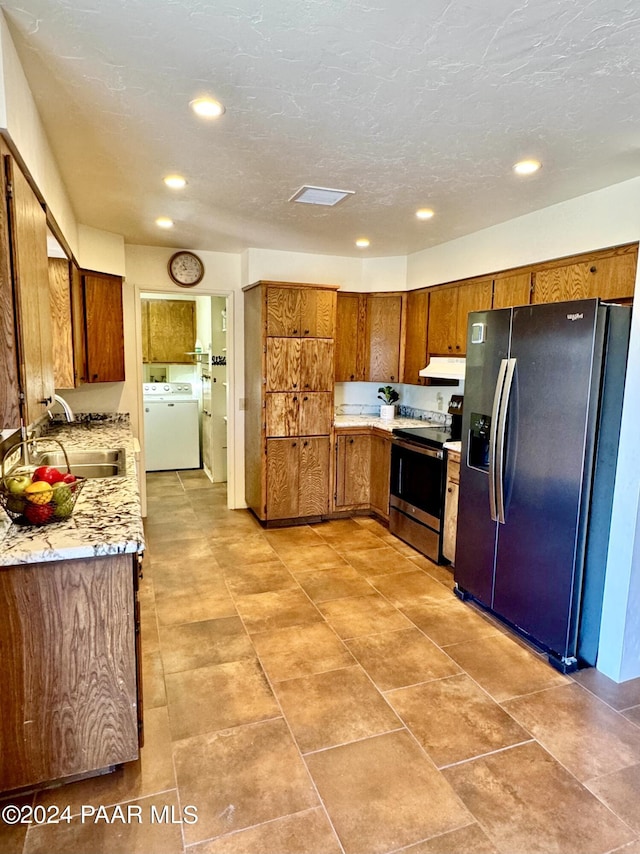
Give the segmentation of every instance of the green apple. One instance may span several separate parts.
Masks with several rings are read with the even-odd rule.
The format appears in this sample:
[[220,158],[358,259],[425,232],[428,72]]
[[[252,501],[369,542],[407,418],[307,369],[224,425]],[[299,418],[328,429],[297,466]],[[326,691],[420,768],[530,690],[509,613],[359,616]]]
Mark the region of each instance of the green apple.
[[31,477],[28,475],[17,475],[13,476],[10,476],[5,479],[9,491],[14,494],[22,494],[26,488],[31,482]]
[[60,505],[64,504],[72,499],[71,489],[66,483],[62,482],[53,483],[53,493],[52,500],[54,504]]

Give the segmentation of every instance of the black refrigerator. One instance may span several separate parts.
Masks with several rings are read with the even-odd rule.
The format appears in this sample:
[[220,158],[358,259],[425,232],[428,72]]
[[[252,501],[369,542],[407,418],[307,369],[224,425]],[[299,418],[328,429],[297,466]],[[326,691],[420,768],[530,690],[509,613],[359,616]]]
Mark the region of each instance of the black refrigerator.
[[472,597],[549,655],[549,661],[564,673],[596,662],[630,327],[630,307],[606,305],[595,299],[469,313],[455,572],[455,592],[462,599]]

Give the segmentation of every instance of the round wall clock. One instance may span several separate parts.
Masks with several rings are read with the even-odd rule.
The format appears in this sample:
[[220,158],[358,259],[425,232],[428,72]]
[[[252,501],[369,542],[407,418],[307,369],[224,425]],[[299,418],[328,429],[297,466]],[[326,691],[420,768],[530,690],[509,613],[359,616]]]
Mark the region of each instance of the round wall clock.
[[201,259],[193,253],[188,251],[178,251],[169,259],[168,266],[168,271],[171,278],[177,285],[184,287],[191,287],[197,285],[202,279],[204,275],[204,265]]

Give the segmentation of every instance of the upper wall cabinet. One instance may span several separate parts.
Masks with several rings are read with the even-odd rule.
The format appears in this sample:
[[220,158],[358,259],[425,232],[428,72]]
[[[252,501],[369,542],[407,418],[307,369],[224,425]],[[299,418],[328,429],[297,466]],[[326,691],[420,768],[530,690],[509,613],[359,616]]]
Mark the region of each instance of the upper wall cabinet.
[[26,425],[30,425],[46,412],[46,407],[52,403],[54,391],[53,355],[47,248],[47,228],[46,215],[42,206],[28,182],[11,157],[7,154],[4,159],[7,179],[10,188],[8,202],[13,282],[21,389],[23,397],[23,420]]
[[53,362],[55,387],[66,389],[75,387],[74,359],[73,354],[73,332],[72,321],[70,263],[66,258],[48,258],[50,303],[53,339],[55,343],[53,350]]
[[335,343],[335,382],[364,381],[365,377],[365,361],[364,352],[366,328],[366,294],[344,293],[338,292],[337,297],[337,305]]
[[419,371],[424,368],[427,363],[427,338],[429,294],[427,289],[409,291],[406,295],[405,349],[402,382],[408,384],[422,384],[426,381],[419,376]]
[[122,277],[113,275],[87,271],[81,271],[86,353],[86,381],[90,383],[99,382],[118,382],[125,380],[122,285]]
[[330,291],[316,289],[312,287],[287,286],[283,283],[268,283],[267,298],[267,336],[292,337],[333,338],[335,319],[335,295]]
[[20,425],[21,417],[16,326],[14,319],[14,306],[12,273],[11,269],[8,184],[5,168],[8,157],[0,143],[0,156],[2,160],[0,171],[0,190],[5,203],[0,206],[0,429],[17,429]]
[[494,280],[494,287],[492,309],[511,307],[525,305],[529,304],[531,296],[532,278],[531,271],[527,271],[508,275],[498,275]]
[[365,377],[368,382],[400,382],[401,351],[402,295],[395,293],[372,293],[366,295],[366,364]]
[[475,281],[458,283],[444,288],[438,288],[431,291],[429,297],[428,352],[433,355],[465,356],[466,350],[467,315],[470,311],[491,309],[493,279]]
[[532,302],[539,303],[598,297],[605,300],[629,299],[633,297],[637,262],[637,246],[626,246],[611,254],[598,253],[591,258],[567,263],[558,262],[552,266],[542,266],[534,272],[534,280]]
[[188,353],[193,352],[196,335],[196,316],[195,301],[188,300],[142,299],[141,303],[142,317],[143,361],[156,363],[191,364],[194,358]]

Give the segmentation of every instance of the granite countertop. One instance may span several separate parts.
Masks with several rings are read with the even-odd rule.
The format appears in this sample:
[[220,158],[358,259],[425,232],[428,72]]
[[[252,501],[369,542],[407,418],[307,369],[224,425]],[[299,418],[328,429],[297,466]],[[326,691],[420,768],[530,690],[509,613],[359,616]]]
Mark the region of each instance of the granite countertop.
[[441,423],[400,416],[397,416],[393,419],[382,419],[379,415],[369,414],[362,415],[335,415],[334,420],[334,428],[375,427],[390,432],[398,428],[422,427],[435,426],[442,426]]
[[452,442],[447,442],[443,444],[444,449],[454,452],[461,453],[461,441],[450,441]]
[[0,509],[0,566],[75,558],[82,558],[143,551],[145,545],[135,461],[137,445],[127,421],[100,420],[53,426],[39,442],[44,443],[48,437],[58,439],[67,450],[86,450],[102,448],[125,448],[126,475],[102,479],[87,479],[77,501],[72,516],[67,520],[42,526],[20,526],[12,523],[4,511]]

